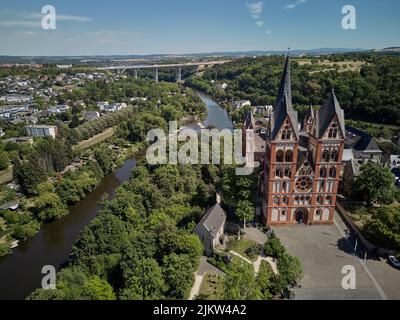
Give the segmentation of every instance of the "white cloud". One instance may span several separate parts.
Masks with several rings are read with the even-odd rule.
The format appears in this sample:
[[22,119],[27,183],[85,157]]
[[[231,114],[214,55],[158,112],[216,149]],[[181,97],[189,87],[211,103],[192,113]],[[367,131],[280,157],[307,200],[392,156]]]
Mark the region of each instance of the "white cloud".
[[259,1],[261,2],[249,3],[246,4],[246,5],[253,19],[256,20],[256,24],[259,28],[260,27],[264,24],[264,21],[260,20],[262,12],[263,12],[263,2]]
[[[90,22],[91,20],[89,17],[83,16],[65,15],[61,14],[57,14],[57,11],[56,14],[56,19],[59,21],[66,21],[85,22]],[[21,15],[24,19],[33,20],[39,19],[41,20],[44,16],[44,15],[39,13],[33,12],[29,13],[24,13]]]
[[[28,13],[14,13],[13,15],[14,17],[9,20],[0,21],[0,26],[7,28],[18,28],[33,29],[37,29],[41,28],[41,21],[44,16],[40,13],[34,12]],[[57,21],[67,21],[83,23],[86,22],[90,22],[91,20],[89,17],[83,16],[66,15],[60,14],[56,14]]]
[[41,26],[41,21],[35,21],[17,20],[11,20],[7,21],[0,21],[0,26],[4,27],[13,28],[27,28],[31,29],[40,28]]
[[308,1],[306,0],[297,0],[296,2],[289,4],[283,8],[286,10],[289,9],[293,9],[300,5],[304,4]]
[[269,30],[266,30],[266,33],[269,35],[273,32]]
[[262,12],[263,10],[263,2],[259,1],[261,2],[249,3],[246,4],[246,5],[251,14],[252,14],[253,18],[257,19]]

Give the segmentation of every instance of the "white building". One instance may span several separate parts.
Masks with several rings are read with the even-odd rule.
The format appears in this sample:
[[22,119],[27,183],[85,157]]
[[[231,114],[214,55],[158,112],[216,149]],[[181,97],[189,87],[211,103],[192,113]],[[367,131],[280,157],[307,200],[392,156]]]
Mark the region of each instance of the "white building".
[[232,104],[232,106],[234,110],[238,110],[246,106],[251,106],[251,102],[248,100],[243,100],[239,101],[234,101]]
[[60,69],[67,69],[72,68],[72,64],[68,64],[70,65],[57,65],[57,68]]
[[71,108],[67,105],[56,105],[56,106],[48,108],[48,111],[53,114],[58,114],[67,113],[70,109]]
[[83,111],[82,114],[86,120],[91,121],[89,120],[93,120],[99,118],[100,118],[100,113],[96,111]]
[[273,106],[271,105],[267,105],[263,106],[258,106],[254,107],[254,113],[258,114],[264,117],[270,117],[273,111]]
[[108,104],[100,106],[100,110],[106,112],[115,112],[121,110],[128,107],[126,103],[114,103],[112,104]]
[[32,98],[31,96],[28,96],[16,94],[7,94],[9,95],[2,96],[0,97],[0,101],[3,101],[7,103],[19,103],[30,102]]
[[25,127],[27,135],[29,136],[36,137],[49,137],[49,136],[54,138],[56,137],[58,132],[58,128],[56,126],[40,125],[30,125],[32,126],[27,126]]

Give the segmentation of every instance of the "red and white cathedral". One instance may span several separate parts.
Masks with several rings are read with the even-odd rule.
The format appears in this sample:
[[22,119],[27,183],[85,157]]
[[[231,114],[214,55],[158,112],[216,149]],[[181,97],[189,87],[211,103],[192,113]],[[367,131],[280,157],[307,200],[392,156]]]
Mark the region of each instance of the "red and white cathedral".
[[308,225],[325,224],[332,224],[333,220],[342,164],[342,157],[345,140],[345,129],[344,114],[333,91],[320,109],[314,112],[311,106],[307,112],[305,118],[300,125],[297,112],[293,109],[291,87],[290,57],[288,55],[273,113],[266,127],[260,129],[252,113],[248,115],[244,125],[244,130],[255,130],[256,136],[255,157],[263,166],[259,189],[262,200],[261,214],[264,223],[271,226],[282,225],[304,224]]

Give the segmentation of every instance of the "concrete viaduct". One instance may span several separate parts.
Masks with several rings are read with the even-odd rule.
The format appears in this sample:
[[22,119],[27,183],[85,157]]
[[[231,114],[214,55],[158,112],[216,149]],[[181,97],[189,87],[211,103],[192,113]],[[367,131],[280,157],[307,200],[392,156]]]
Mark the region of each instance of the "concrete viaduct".
[[176,80],[178,83],[182,82],[182,68],[186,67],[197,66],[197,72],[203,70],[208,67],[211,67],[215,65],[221,65],[230,61],[204,61],[202,62],[197,62],[177,64],[168,64],[146,65],[135,65],[129,66],[123,65],[119,66],[101,67],[97,68],[97,70],[106,71],[117,71],[122,74],[127,70],[133,70],[135,79],[137,79],[139,70],[144,69],[151,69],[155,70],[155,74],[154,78],[157,83],[159,80],[159,69],[169,69],[174,68],[176,71]]

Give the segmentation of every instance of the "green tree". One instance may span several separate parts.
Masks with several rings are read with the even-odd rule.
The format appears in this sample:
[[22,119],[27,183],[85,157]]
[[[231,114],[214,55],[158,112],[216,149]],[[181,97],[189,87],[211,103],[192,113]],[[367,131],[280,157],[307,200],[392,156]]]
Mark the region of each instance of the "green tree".
[[237,202],[236,209],[236,214],[241,221],[243,221],[244,227],[246,223],[246,222],[250,221],[254,218],[255,210],[254,206],[251,201],[245,200],[240,200]]
[[357,197],[365,201],[370,205],[374,203],[381,204],[389,204],[393,203],[395,196],[395,179],[389,168],[384,167],[379,164],[373,163],[369,163],[361,167],[361,171],[354,184],[354,191]]
[[158,300],[163,299],[165,290],[167,289],[163,279],[161,269],[156,260],[152,259],[142,259],[132,264],[133,268],[129,270],[129,277],[126,282],[126,285],[121,294],[120,298],[123,300]]
[[303,275],[303,271],[301,261],[296,257],[292,256],[288,253],[284,253],[278,260],[278,264],[277,265],[279,272],[284,278],[288,286],[289,285],[294,285],[301,279]]
[[35,201],[35,212],[38,217],[41,221],[50,221],[59,219],[64,216],[68,214],[68,210],[67,206],[63,203],[58,195],[54,193],[47,192],[37,197]]
[[110,173],[112,170],[114,164],[113,161],[113,157],[112,152],[113,151],[108,148],[102,147],[104,148],[97,148],[95,151],[94,155],[100,167],[103,171],[106,174]]
[[375,243],[384,247],[395,249],[400,249],[400,209],[395,206],[387,206],[376,209],[372,213],[372,218],[368,220],[363,229],[363,231],[367,236],[370,239]]
[[82,289],[83,295],[87,297],[91,300],[116,300],[116,297],[112,287],[111,286],[106,280],[104,280],[97,276],[93,276],[84,283]]
[[198,265],[194,266],[189,256],[187,255],[178,255],[173,253],[163,258],[163,265],[162,269],[166,285],[167,285],[167,295],[169,298],[180,299],[187,299],[189,294],[190,289],[193,284],[194,276],[193,274],[197,266]]
[[0,171],[3,170],[7,169],[10,163],[10,160],[6,152],[2,150],[0,150]]
[[226,300],[254,300],[256,297],[255,280],[254,269],[252,265],[244,261],[237,259],[235,259],[229,266],[227,273],[224,280],[224,289],[223,298]]
[[285,248],[282,244],[280,240],[273,234],[270,238],[264,245],[264,253],[268,256],[278,259],[286,252]]
[[260,267],[259,271],[256,277],[256,284],[257,296],[262,300],[270,300],[273,296],[271,292],[273,284],[272,283],[272,278],[274,274],[272,269],[269,263],[265,261],[262,261]]

